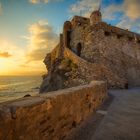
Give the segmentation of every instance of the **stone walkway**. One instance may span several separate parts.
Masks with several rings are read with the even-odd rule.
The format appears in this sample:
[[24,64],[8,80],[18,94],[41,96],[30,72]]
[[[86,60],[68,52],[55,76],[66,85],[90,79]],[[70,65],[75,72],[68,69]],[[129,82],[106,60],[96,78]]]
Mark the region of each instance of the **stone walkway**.
[[96,113],[89,117],[89,119],[71,133],[73,134],[66,140],[140,140],[140,88],[136,88],[138,89],[120,90],[111,90],[110,89],[109,94],[114,97],[113,101],[112,102],[109,106],[107,110],[106,111],[106,106],[97,111]]

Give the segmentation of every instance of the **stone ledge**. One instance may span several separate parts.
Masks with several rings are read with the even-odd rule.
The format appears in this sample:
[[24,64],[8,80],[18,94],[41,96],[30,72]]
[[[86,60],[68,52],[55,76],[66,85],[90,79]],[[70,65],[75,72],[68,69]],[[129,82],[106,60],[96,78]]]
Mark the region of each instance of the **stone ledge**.
[[17,100],[7,102],[0,104],[0,140],[22,140],[24,139],[29,140],[33,139],[34,140],[61,140],[70,133],[70,131],[78,125],[90,115],[94,111],[100,106],[107,96],[107,92],[106,83],[104,82],[95,81],[87,85],[75,87],[71,88],[48,93],[39,95],[40,96],[22,98]]

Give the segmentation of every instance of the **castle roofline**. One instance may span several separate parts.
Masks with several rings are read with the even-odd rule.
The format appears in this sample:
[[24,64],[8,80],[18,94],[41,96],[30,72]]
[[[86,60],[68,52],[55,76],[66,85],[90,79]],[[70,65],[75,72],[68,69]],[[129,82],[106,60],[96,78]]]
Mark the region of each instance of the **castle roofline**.
[[[129,31],[128,29],[124,29],[119,27],[110,25],[105,22],[101,22],[97,24],[98,27],[98,24],[102,24],[101,27],[104,26],[106,26],[106,29],[111,31],[112,29],[113,31],[114,32],[122,34],[127,35],[128,35],[132,37],[134,37],[135,34],[136,38],[140,39],[140,34],[139,34],[135,32]],[[90,19],[89,18],[76,15],[72,18],[71,22],[76,22],[85,21],[86,24]],[[97,11],[93,11],[93,12],[97,12],[98,10]]]
[[115,33],[119,35],[126,35],[130,37],[134,38],[134,36],[138,39],[140,40],[140,34],[127,30],[129,29],[124,29],[119,27],[110,25],[105,22],[100,22],[99,24],[95,25],[96,27],[94,28],[99,27],[97,28],[102,28],[107,31],[111,33]]
[[140,34],[139,34],[135,32],[129,31],[131,30],[121,28],[116,26],[108,25],[112,28],[116,28],[116,29],[121,31],[125,33],[123,34],[132,35],[133,35],[133,38],[135,34],[136,36],[136,37],[140,38]]
[[80,24],[87,24],[88,25],[90,21],[90,19],[85,17],[79,16],[74,16],[72,20],[71,21],[73,27],[74,27]]
[[72,21],[76,19],[82,19],[89,20],[89,18],[81,16],[76,15],[72,18],[71,22]]

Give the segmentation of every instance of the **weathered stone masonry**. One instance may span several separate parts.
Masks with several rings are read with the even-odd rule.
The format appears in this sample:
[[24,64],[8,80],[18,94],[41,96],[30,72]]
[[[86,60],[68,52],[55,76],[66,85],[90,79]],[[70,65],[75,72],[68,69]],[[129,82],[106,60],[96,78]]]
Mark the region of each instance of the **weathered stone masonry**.
[[[140,35],[120,28],[109,25],[102,21],[102,16],[100,11],[95,11],[91,13],[90,18],[86,18],[78,16],[74,16],[74,17],[71,21],[67,21],[64,23],[63,36],[63,41],[62,38],[56,49],[52,51],[51,59],[46,58],[44,61],[47,66],[47,60],[51,61],[51,65],[52,69],[55,65],[55,75],[59,75],[59,82],[61,78],[61,87],[59,84],[58,88],[53,89],[50,85],[56,85],[56,79],[51,78],[51,81],[45,80],[41,87],[41,92],[55,90],[62,88],[72,87],[74,86],[86,84],[93,80],[103,80],[107,82],[109,88],[126,88],[129,86],[140,86]],[[73,57],[77,59],[81,61],[85,60],[84,63],[78,64],[73,61],[77,60],[72,60]],[[61,57],[58,56],[58,50],[63,50],[63,54],[61,51]],[[70,55],[64,55],[66,51],[71,51]],[[49,72],[46,78],[50,76]],[[52,77],[54,75],[52,71]],[[49,84],[49,89],[48,86],[48,82]]]
[[84,120],[103,103],[107,96],[107,92],[106,83],[104,82],[93,81],[92,83],[88,85],[80,86],[58,91],[40,95],[35,97],[28,97],[0,104],[0,140],[63,140],[70,133],[72,129],[76,127]]

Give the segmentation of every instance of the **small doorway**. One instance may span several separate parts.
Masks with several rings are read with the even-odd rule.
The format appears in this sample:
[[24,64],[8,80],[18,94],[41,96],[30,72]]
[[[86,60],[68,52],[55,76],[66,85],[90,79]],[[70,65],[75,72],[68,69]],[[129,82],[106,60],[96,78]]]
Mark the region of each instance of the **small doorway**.
[[81,54],[82,47],[81,43],[78,43],[76,48],[77,52],[77,54],[80,58]]

